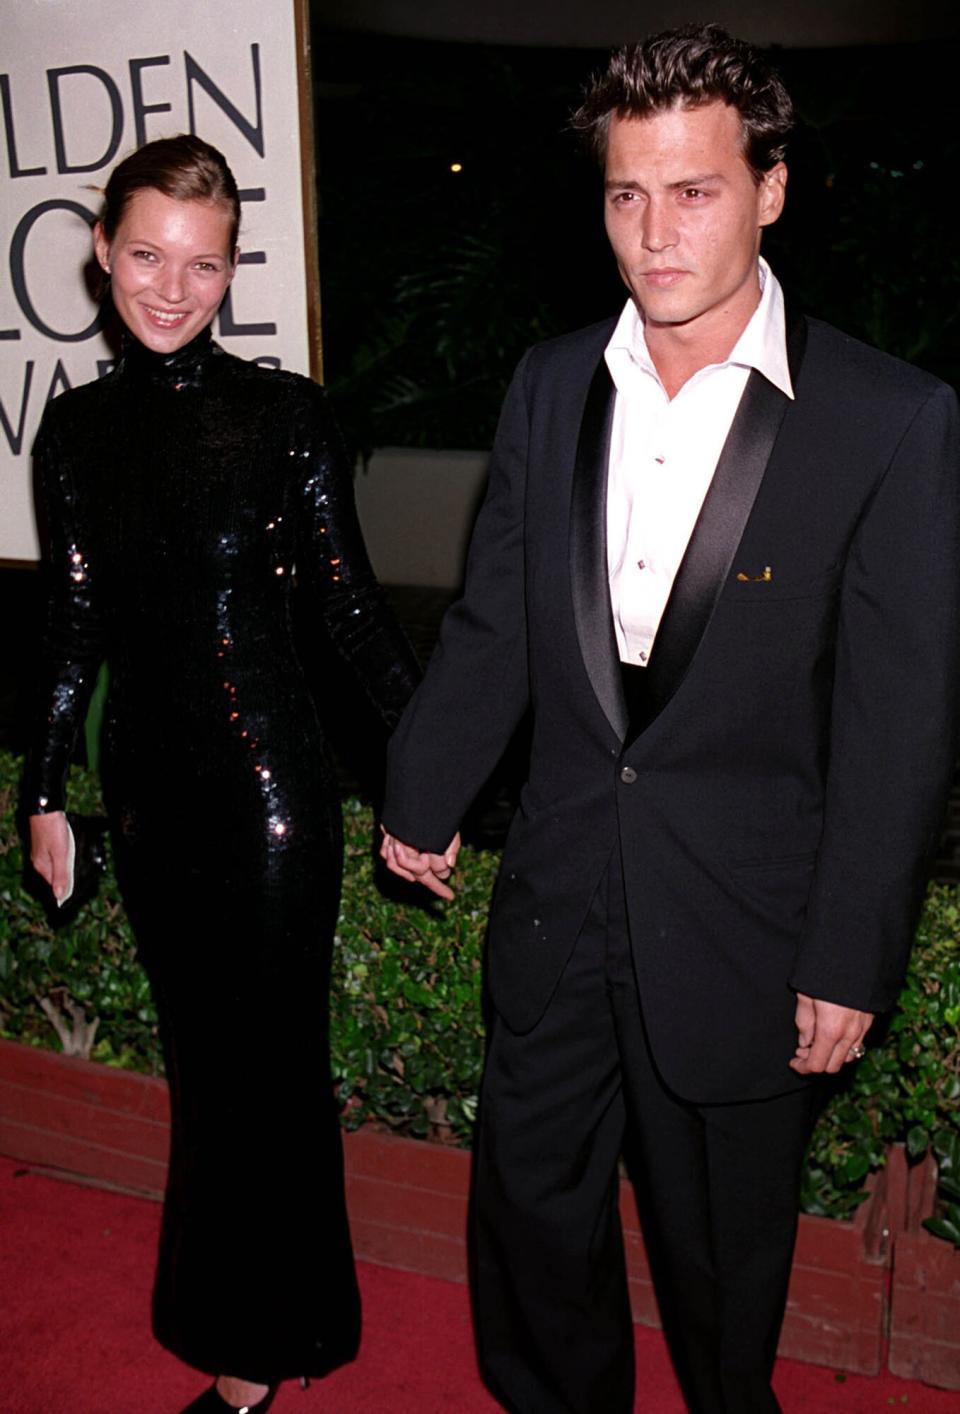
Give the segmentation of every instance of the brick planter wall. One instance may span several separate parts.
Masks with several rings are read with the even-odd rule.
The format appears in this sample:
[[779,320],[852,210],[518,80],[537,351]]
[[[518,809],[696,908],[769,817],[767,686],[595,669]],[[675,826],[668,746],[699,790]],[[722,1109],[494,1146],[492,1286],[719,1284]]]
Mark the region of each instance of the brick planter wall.
[[[168,1125],[167,1091],[164,1082],[0,1039],[0,1153],[156,1198],[162,1194],[165,1172]],[[369,1129],[344,1135],[348,1203],[357,1256],[377,1263],[462,1282],[467,1278],[466,1225],[470,1154]],[[850,1223],[802,1216],[780,1353],[792,1358],[867,1374],[879,1371],[890,1263],[888,1181],[885,1171],[873,1182],[871,1196]],[[658,1327],[659,1317],[632,1188],[624,1182],[620,1195],[633,1316],[638,1323]]]
[[344,1134],[346,1185],[352,1235],[357,1256],[377,1263],[460,1282],[467,1281],[466,1217],[471,1157],[468,1151],[435,1145],[369,1129]]
[[125,1187],[152,1197],[161,1197],[165,1181],[168,1145],[168,1094],[164,1081],[0,1039],[0,1153],[35,1164],[57,1168],[101,1182]]
[[[778,1353],[788,1358],[868,1375],[880,1372],[882,1361],[891,1255],[889,1236],[890,1225],[885,1170],[869,1180],[870,1195],[850,1222],[801,1215],[786,1312]],[[632,1188],[625,1183],[620,1194],[633,1316],[638,1323],[657,1327],[661,1324]]]
[[888,1302],[889,1274],[892,1257],[886,1169],[869,1179],[870,1196],[848,1222],[801,1215],[779,1353],[789,1358],[869,1375],[881,1371]]
[[901,1231],[896,1234],[890,1321],[889,1369],[897,1375],[946,1389],[960,1390],[960,1253],[949,1243],[928,1233],[921,1225],[923,1219],[933,1215],[936,1200],[937,1178],[936,1164],[931,1156],[908,1171],[902,1151],[891,1156],[891,1165],[905,1189],[905,1213]]

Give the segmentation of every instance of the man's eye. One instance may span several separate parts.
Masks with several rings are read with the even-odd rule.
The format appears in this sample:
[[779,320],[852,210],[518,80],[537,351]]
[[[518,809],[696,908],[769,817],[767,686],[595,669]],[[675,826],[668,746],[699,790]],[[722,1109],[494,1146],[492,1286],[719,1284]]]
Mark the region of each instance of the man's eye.
[[696,199],[706,195],[706,193],[701,189],[692,187],[684,190],[682,194],[685,199]]

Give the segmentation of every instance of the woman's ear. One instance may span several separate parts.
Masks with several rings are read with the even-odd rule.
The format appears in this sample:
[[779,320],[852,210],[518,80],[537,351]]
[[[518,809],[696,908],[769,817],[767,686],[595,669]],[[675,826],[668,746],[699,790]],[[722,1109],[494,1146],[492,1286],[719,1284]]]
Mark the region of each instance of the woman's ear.
[[109,245],[101,224],[99,221],[95,224],[93,234],[96,259],[105,273],[110,275],[110,252]]

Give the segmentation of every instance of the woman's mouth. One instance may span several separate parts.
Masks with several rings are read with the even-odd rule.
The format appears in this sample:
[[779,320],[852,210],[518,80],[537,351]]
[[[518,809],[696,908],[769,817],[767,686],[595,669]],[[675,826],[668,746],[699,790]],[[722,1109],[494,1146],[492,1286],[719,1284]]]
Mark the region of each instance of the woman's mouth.
[[160,328],[173,329],[179,326],[188,316],[189,311],[168,311],[145,305],[141,307],[152,322]]

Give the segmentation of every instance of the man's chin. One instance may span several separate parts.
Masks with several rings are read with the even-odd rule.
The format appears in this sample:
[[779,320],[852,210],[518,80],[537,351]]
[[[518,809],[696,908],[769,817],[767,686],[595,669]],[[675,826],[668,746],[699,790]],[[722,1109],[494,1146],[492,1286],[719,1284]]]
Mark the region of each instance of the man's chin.
[[642,298],[638,293],[634,293],[634,301],[646,326],[653,328],[681,327],[695,320],[703,312],[688,301]]

